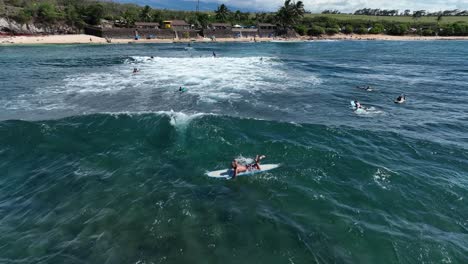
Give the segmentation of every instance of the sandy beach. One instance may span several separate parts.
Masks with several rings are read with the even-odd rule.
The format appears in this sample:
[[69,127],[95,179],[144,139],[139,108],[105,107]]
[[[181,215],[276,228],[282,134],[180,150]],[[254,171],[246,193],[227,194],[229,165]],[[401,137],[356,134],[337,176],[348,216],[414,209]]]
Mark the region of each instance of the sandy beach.
[[400,41],[422,41],[445,40],[468,40],[468,37],[464,36],[460,37],[456,36],[444,37],[446,36],[424,36],[414,35],[396,36],[380,34],[374,35],[376,34],[367,34],[363,35],[353,34],[345,35],[347,34],[338,34],[331,36],[327,36],[316,38],[315,37],[312,39],[339,40],[377,40]]
[[[214,41],[208,38],[184,39],[142,39],[138,40],[128,39],[111,39],[108,41],[107,39],[89,35],[81,34],[77,34],[75,35],[51,35],[29,36],[0,36],[0,45],[21,45],[50,44],[116,44],[139,43],[173,43],[204,42],[212,42]],[[216,39],[215,42],[253,42],[255,41],[260,42],[271,41],[271,38],[256,38],[255,40],[252,38],[222,38],[220,39]]]
[[[24,45],[47,44],[116,44],[139,43],[172,43],[203,42],[213,42],[212,40],[207,38],[187,39],[142,39],[138,40],[128,39],[111,39],[110,42],[104,38],[89,35],[79,34],[74,35],[51,35],[29,36],[6,36],[0,37],[0,45]],[[445,40],[468,40],[468,37],[436,37],[414,36],[401,36],[379,35],[361,35],[353,34],[349,35],[341,34],[337,34],[332,36],[316,37],[303,37],[294,39],[252,38],[219,38],[214,41],[219,42],[266,42],[282,40],[285,41],[298,41],[321,40],[375,40],[398,41],[422,41]]]

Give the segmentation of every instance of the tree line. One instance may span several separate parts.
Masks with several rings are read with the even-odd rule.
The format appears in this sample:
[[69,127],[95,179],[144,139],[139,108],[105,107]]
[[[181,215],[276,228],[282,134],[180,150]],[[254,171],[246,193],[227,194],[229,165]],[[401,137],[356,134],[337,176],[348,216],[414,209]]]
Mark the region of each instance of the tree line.
[[304,18],[302,24],[296,26],[296,31],[302,35],[318,36],[325,35],[332,35],[340,33],[347,34],[383,34],[400,36],[410,34],[424,36],[468,36],[468,24],[461,22],[440,25],[436,23],[429,23],[417,22],[407,23],[388,21],[373,21],[356,19],[344,20],[339,20],[328,17],[315,17],[313,18]]
[[[395,9],[394,10],[378,9],[365,8],[357,10],[352,14],[357,15],[382,16],[419,16],[417,17],[424,16],[468,16],[468,10],[461,10],[457,9],[453,10],[449,10],[434,12],[428,12],[425,10],[418,10],[412,11],[408,9],[401,12]],[[325,10],[322,14],[329,14],[331,10]]]
[[[104,19],[117,26],[126,27],[132,27],[136,21],[151,22],[160,22],[164,20],[179,19],[184,20],[198,28],[206,28],[210,23],[221,22],[251,26],[261,23],[272,23],[283,29],[294,29],[301,35],[310,35],[315,36],[327,34],[331,35],[339,33],[350,34],[383,34],[396,35],[415,34],[429,36],[468,36],[468,23],[460,22],[440,25],[444,15],[455,15],[461,13],[455,10],[441,11],[436,22],[420,22],[417,18],[431,14],[421,10],[415,11],[405,10],[402,14],[413,16],[414,20],[406,23],[393,21],[370,21],[359,17],[339,20],[332,17],[323,16],[313,17],[305,16],[306,12],[303,1],[285,0],[283,5],[275,12],[267,13],[252,13],[230,10],[226,5],[222,4],[213,12],[197,12],[154,9],[149,6],[140,6],[133,4],[122,4],[111,2],[104,2],[93,0],[0,0],[0,11],[3,15],[22,23],[41,23],[45,24],[64,23],[81,30],[85,25],[100,25]],[[396,15],[398,10],[362,9],[356,14],[369,15]],[[328,10],[326,14],[339,14],[338,10]]]

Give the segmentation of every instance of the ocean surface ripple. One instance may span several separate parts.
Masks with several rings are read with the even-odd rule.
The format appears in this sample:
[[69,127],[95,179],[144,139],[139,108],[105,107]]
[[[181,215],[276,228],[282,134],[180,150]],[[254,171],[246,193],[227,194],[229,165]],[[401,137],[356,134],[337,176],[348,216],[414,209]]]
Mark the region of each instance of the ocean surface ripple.
[[[88,46],[84,45],[0,47],[0,234],[0,263],[468,263],[468,136],[466,42],[337,42],[194,44],[189,48],[182,44]],[[266,163],[282,164],[278,169],[233,181],[207,178],[205,172],[226,168],[234,157],[250,158],[256,154],[267,154]],[[352,112],[350,100],[358,100],[373,110],[363,114]],[[395,105],[392,99],[403,93],[407,95],[407,104]],[[373,92],[355,88],[371,84]],[[217,58],[210,57],[213,50],[218,54]],[[133,68],[141,71],[132,75]]]

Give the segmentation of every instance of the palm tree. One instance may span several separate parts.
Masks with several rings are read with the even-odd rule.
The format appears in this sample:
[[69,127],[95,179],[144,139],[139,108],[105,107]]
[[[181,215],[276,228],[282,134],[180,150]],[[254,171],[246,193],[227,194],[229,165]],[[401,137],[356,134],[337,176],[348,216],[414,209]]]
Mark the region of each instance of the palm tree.
[[419,19],[420,18],[426,14],[426,11],[424,10],[418,10],[420,11],[415,11],[413,14],[412,18],[415,20]]
[[145,22],[148,22],[152,20],[151,13],[151,7],[147,5],[141,10],[140,15],[140,19]]
[[444,14],[440,13],[437,18],[437,24],[439,25],[442,19],[443,19],[443,15]]
[[233,17],[236,22],[240,23],[240,22],[242,18],[242,14],[238,9],[233,15]]
[[230,11],[225,4],[221,4],[215,12],[216,14],[216,19],[221,21],[224,22],[228,20],[230,13]]
[[299,21],[304,15],[305,11],[303,2],[301,1],[296,2],[291,0],[286,0],[283,6],[278,10],[277,15],[278,20],[283,27],[285,29],[292,26],[296,25]]

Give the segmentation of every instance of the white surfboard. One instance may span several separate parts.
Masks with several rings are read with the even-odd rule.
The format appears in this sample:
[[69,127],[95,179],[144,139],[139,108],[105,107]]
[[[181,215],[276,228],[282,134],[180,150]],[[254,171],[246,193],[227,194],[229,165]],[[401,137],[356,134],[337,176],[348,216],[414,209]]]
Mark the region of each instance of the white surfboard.
[[[242,176],[250,176],[254,174],[260,173],[278,168],[281,164],[260,164],[260,166],[261,170],[252,170],[238,174],[237,177]],[[206,174],[207,176],[215,178],[223,178],[228,179],[232,178],[233,174],[233,170],[231,169],[223,169],[225,170],[220,170],[208,172]]]

